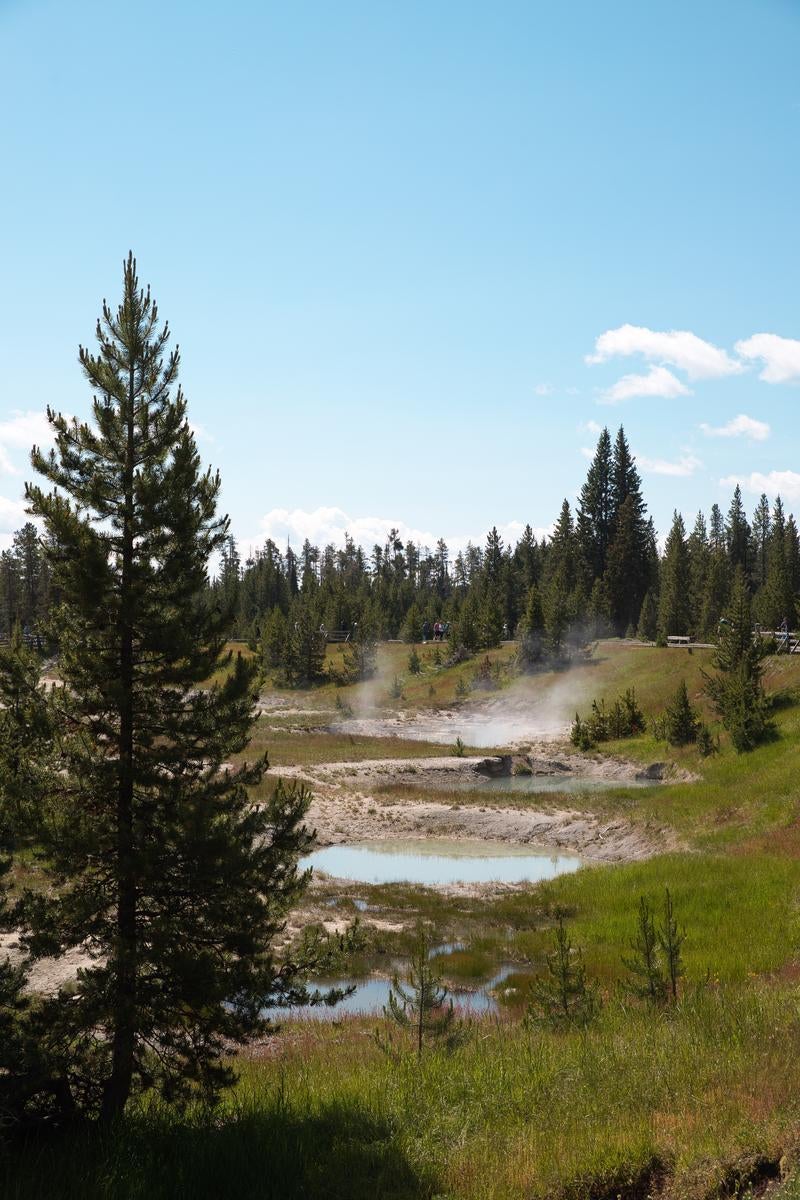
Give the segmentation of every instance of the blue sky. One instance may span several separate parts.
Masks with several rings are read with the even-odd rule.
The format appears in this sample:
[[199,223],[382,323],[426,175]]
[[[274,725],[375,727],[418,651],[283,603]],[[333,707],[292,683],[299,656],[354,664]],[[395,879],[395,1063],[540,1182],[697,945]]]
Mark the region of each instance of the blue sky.
[[184,383],[203,456],[222,470],[224,503],[245,546],[266,536],[328,539],[348,526],[369,544],[391,523],[456,544],[496,523],[512,537],[519,522],[545,528],[580,485],[598,424],[623,422],[641,465],[649,507],[662,531],[676,506],[688,514],[729,500],[733,479],[741,479],[751,509],[762,486],[800,512],[800,352],[798,203],[800,187],[800,4],[795,0],[538,3],[227,3],[0,0],[0,542],[21,522],[26,449],[46,404],[84,415],[90,400],[76,363],[77,343],[90,340],[102,298],[118,299],[122,258],[131,247],[182,349]]

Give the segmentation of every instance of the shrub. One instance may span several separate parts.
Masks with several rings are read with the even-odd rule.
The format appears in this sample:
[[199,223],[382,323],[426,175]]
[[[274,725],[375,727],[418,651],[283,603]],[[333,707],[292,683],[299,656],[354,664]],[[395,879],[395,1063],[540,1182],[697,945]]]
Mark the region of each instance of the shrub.
[[667,707],[665,725],[666,739],[671,746],[682,746],[693,743],[697,740],[699,724],[696,711],[690,703],[685,680],[682,680],[671,702]]
[[708,757],[718,752],[719,748],[719,743],[718,738],[715,738],[708,727],[705,723],[700,723],[697,734],[697,744],[700,754],[704,757]]

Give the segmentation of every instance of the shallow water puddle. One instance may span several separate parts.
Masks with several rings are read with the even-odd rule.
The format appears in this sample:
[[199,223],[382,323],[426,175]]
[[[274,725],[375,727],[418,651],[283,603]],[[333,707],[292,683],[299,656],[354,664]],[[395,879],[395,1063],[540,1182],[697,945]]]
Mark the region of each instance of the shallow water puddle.
[[366,845],[325,847],[302,859],[301,866],[315,868],[335,877],[373,884],[405,882],[433,886],[459,883],[520,882],[536,882],[577,870],[582,861],[576,856],[528,846],[512,847],[502,842],[477,841],[405,840],[373,842]]
[[[332,979],[314,981],[313,986],[323,992],[327,989],[354,986],[356,990],[332,1008],[326,1005],[304,1006],[287,1010],[288,1015],[305,1019],[326,1020],[336,1020],[345,1015],[381,1015],[388,1002],[391,981],[385,978],[363,980]],[[448,997],[463,1015],[499,1012],[499,1006],[493,992],[506,977],[520,968],[507,965],[500,968],[488,981],[475,991],[450,991]]]

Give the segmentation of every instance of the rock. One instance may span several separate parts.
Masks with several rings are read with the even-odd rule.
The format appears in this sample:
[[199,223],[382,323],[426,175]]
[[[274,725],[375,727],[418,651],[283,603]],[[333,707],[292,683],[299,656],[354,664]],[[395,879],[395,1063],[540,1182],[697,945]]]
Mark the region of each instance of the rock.
[[538,775],[552,775],[560,773],[570,773],[571,769],[570,765],[562,761],[553,759],[544,759],[532,756],[527,760],[531,768],[531,774]]
[[635,778],[638,780],[663,781],[666,776],[668,769],[668,764],[661,762],[656,762],[648,766],[636,774]]
[[510,776],[512,768],[512,755],[500,755],[486,758],[475,764],[474,771],[479,774],[491,778],[497,778]]

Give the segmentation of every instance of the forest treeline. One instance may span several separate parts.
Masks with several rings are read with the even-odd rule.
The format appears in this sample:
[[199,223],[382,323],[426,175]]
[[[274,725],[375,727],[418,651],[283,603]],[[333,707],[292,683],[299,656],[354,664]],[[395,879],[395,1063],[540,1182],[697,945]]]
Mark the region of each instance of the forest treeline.
[[211,587],[220,600],[234,602],[238,635],[264,644],[272,657],[300,625],[315,630],[368,630],[370,636],[421,640],[423,623],[450,622],[450,641],[471,650],[497,645],[506,632],[519,637],[535,659],[539,642],[555,653],[574,641],[605,635],[638,636],[651,640],[676,634],[714,640],[740,568],[753,601],[753,616],[766,628],[777,629],[785,619],[793,627],[800,584],[800,537],[794,516],[786,513],[779,497],[772,506],[763,494],[749,520],[738,485],[726,514],[714,503],[708,516],[698,512],[690,531],[677,511],[662,551],[642,493],[642,482],[622,426],[614,439],[603,429],[574,510],[565,498],[551,537],[537,538],[529,524],[516,544],[506,546],[494,527],[483,546],[469,545],[453,557],[443,539],[432,550],[401,540],[395,530],[368,554],[348,536],[344,546],[314,547],[307,539],[297,554],[270,541],[243,564],[233,538],[226,545],[221,568]]
[[[523,660],[562,653],[571,643],[605,635],[636,636],[651,640],[678,634],[712,641],[729,600],[737,569],[741,569],[752,597],[754,618],[766,628],[778,629],[784,620],[793,627],[800,584],[800,538],[794,516],[786,513],[779,496],[772,506],[763,494],[749,519],[738,485],[726,513],[715,503],[708,514],[698,513],[690,530],[677,511],[662,551],[642,493],[641,479],[622,426],[614,439],[603,429],[574,509],[565,498],[551,536],[538,539],[528,524],[516,545],[506,545],[493,527],[483,547],[471,544],[453,556],[443,539],[432,549],[402,540],[395,529],[369,553],[347,536],[344,546],[313,546],[307,539],[298,552],[269,540],[244,562],[233,536],[226,541],[217,575],[210,584],[210,599],[235,610],[235,635],[263,646],[269,666],[294,665],[289,676],[313,677],[319,630],[344,630],[374,639],[402,637],[410,642],[421,641],[424,622],[450,624],[450,643],[471,652],[497,645],[505,635],[521,638]],[[54,604],[46,561],[34,526],[26,523],[0,558],[0,635],[8,635],[16,622],[31,631],[44,625]]]

